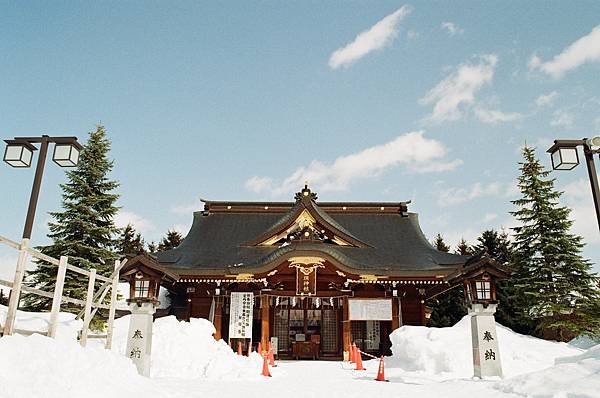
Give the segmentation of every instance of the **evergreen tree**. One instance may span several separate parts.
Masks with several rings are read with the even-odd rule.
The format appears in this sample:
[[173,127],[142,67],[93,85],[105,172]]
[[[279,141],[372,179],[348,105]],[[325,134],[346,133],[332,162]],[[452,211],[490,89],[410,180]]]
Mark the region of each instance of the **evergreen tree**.
[[153,241],[152,241],[147,245],[148,247],[148,253],[153,254],[157,252],[158,248],[155,242]]
[[[117,257],[115,251],[115,235],[119,232],[112,220],[119,209],[114,205],[119,196],[112,192],[120,185],[107,177],[114,164],[107,156],[111,146],[103,126],[97,126],[96,130],[89,133],[88,141],[80,154],[78,165],[72,170],[66,173],[68,182],[60,185],[62,192],[62,203],[63,211],[50,213],[54,221],[50,222],[48,237],[52,239],[51,245],[40,248],[43,253],[55,258],[65,255],[69,257],[69,263],[84,269],[96,268],[98,274],[110,276],[114,268],[114,261]],[[56,281],[57,267],[48,263],[38,260],[36,269],[28,273],[28,281],[37,288],[47,291],[53,291]],[[84,300],[87,290],[87,278],[67,271],[64,288],[64,295]],[[27,294],[25,298],[25,307],[30,310],[47,310],[52,299]],[[69,305],[63,307],[69,310]],[[79,311],[78,306],[74,310]]]
[[591,271],[591,262],[582,258],[581,252],[584,245],[581,237],[569,232],[573,222],[569,219],[570,209],[559,205],[559,199],[562,193],[554,189],[554,179],[548,178],[549,174],[535,157],[534,149],[525,146],[523,150],[524,161],[520,163],[521,174],[518,179],[518,184],[522,197],[512,202],[518,209],[510,213],[520,222],[520,226],[514,228],[515,234],[511,263],[517,274],[513,281],[515,289],[514,297],[522,302],[521,316],[526,319],[533,318],[536,333],[547,336],[550,332],[557,340],[564,340],[581,333],[597,334],[600,329],[600,314],[592,309],[598,308],[599,294],[596,285],[599,279]]
[[510,242],[506,232],[499,233],[495,230],[491,229],[482,232],[481,236],[477,239],[478,241],[474,248],[474,252],[485,252],[492,258],[502,263],[506,263],[510,257]]
[[137,254],[145,251],[145,245],[144,241],[139,232],[137,232],[131,224],[128,224],[122,231],[117,244],[117,249],[118,253],[122,255],[131,254]]
[[[429,321],[429,326],[438,327],[445,327],[452,326],[461,319],[467,312],[463,289],[461,285],[443,293],[428,301],[428,305],[432,311]],[[433,241],[433,245],[438,251],[449,252],[450,248],[444,241],[442,235],[438,233]]]
[[450,248],[444,241],[443,237],[439,232],[435,237],[432,243],[433,246],[439,251],[445,252],[449,252]]
[[460,241],[456,248],[455,252],[456,254],[465,255],[470,255],[474,254],[472,249],[463,237]]
[[158,251],[164,251],[168,250],[173,249],[180,245],[183,239],[182,235],[177,231],[173,230],[169,230],[166,235],[159,243],[157,247]]

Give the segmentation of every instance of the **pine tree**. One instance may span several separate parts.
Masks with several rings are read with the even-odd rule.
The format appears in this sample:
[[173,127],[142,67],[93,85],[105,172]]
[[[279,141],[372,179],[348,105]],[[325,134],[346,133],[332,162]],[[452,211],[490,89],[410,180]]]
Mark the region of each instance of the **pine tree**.
[[[496,320],[503,325],[521,333],[530,334],[532,325],[530,319],[515,315],[519,313],[519,301],[515,294],[514,282],[512,279],[498,282],[496,288],[497,299],[499,303],[495,316]],[[483,231],[481,235],[477,238],[478,243],[473,248],[476,253],[485,252],[489,256],[499,262],[508,265],[507,263],[511,258],[511,243],[507,233],[504,231],[501,232],[492,229]]]
[[[68,182],[60,185],[62,192],[62,203],[63,211],[49,213],[54,220],[49,223],[49,237],[52,241],[51,245],[39,248],[43,253],[57,259],[62,255],[68,256],[70,264],[85,269],[95,268],[99,274],[109,277],[114,268],[114,261],[117,257],[115,251],[115,235],[119,232],[112,220],[119,209],[114,205],[119,196],[112,192],[120,185],[107,177],[114,164],[107,156],[111,146],[103,126],[97,126],[96,130],[89,133],[89,138],[81,153],[77,167],[66,173]],[[37,288],[47,291],[53,291],[56,281],[56,266],[39,260],[35,270],[28,273],[28,281]],[[65,296],[81,299],[85,298],[87,287],[87,279],[68,271],[65,279],[64,292]],[[25,298],[25,307],[30,310],[47,310],[52,299],[27,294]],[[64,305],[64,309],[71,309],[78,311],[79,307],[73,308]]]
[[153,254],[157,252],[158,248],[155,242],[153,241],[152,241],[147,245],[148,249],[148,253]]
[[432,241],[432,245],[439,251],[445,252],[449,252],[450,248],[444,241],[443,237],[439,232]]
[[580,333],[597,334],[600,329],[600,314],[591,310],[598,307],[599,295],[596,285],[599,279],[591,270],[591,262],[582,258],[581,252],[584,245],[581,237],[569,232],[573,222],[569,219],[570,209],[559,205],[559,199],[562,193],[554,189],[554,179],[548,178],[549,174],[535,157],[534,149],[525,146],[523,150],[524,161],[520,163],[521,174],[518,179],[518,184],[522,197],[512,202],[518,209],[510,213],[520,222],[520,226],[514,228],[515,234],[511,263],[516,272],[513,282],[515,289],[514,297],[522,302],[521,316],[526,319],[533,318],[536,333],[547,336],[550,332],[557,340],[564,340]]
[[508,261],[510,257],[510,242],[506,232],[499,233],[495,230],[491,229],[482,232],[481,236],[477,239],[478,241],[474,248],[474,252],[484,252],[492,258],[502,263],[504,263]]
[[157,247],[158,251],[164,251],[168,250],[173,249],[180,245],[183,239],[182,235],[177,231],[173,230],[169,230],[166,235],[159,243]]
[[468,244],[464,238],[461,238],[461,239],[458,245],[457,245],[455,253],[457,254],[464,255],[472,255],[473,251],[469,244]]
[[145,251],[145,245],[144,241],[139,232],[137,232],[131,224],[128,224],[122,231],[117,244],[117,249],[118,253],[122,255],[131,254],[137,254]]
[[[428,301],[428,305],[432,311],[429,321],[429,326],[438,327],[448,327],[453,325],[461,319],[467,312],[462,286],[459,286],[443,293]],[[432,243],[437,250],[445,252],[450,252],[450,247],[444,241],[442,235],[438,233]]]

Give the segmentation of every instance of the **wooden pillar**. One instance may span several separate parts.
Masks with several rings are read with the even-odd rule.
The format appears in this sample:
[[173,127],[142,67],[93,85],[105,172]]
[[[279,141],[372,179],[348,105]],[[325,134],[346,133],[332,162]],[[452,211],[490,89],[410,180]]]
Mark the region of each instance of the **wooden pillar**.
[[351,329],[349,315],[349,303],[348,296],[344,296],[343,299],[343,351],[348,353],[350,348],[351,342]]
[[391,325],[392,331],[397,329],[400,327],[399,306],[399,302],[397,297],[392,297],[392,318]]
[[220,340],[222,337],[222,318],[223,302],[221,297],[217,296],[218,297],[215,297],[216,302],[215,303],[214,322],[215,332],[214,336],[215,340]]
[[[268,344],[270,340],[270,317],[269,296],[263,295],[261,298],[261,342],[263,350],[268,350]],[[278,353],[274,353],[275,355]]]
[[425,301],[426,300],[422,299],[420,301],[421,323],[421,326],[426,326],[427,324],[426,314],[425,309]]

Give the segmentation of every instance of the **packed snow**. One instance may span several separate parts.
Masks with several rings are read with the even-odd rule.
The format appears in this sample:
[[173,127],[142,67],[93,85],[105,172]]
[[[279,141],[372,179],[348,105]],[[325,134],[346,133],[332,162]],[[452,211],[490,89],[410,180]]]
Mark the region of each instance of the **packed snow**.
[[[419,326],[404,326],[394,331],[390,336],[392,344],[393,359],[389,363],[404,370],[423,373],[445,379],[471,377],[473,373],[470,316],[466,315],[455,326],[447,328],[434,328]],[[555,358],[579,354],[582,351],[568,344],[548,341],[516,333],[501,325],[497,324],[497,333],[504,376],[509,377],[546,368],[553,365]]]
[[[205,319],[194,319],[190,322],[179,322],[173,316],[155,320],[154,329],[151,378],[140,377],[125,353],[129,317],[117,319],[112,352],[101,348],[103,340],[90,340],[87,348],[81,348],[73,337],[81,324],[68,314],[60,314],[59,339],[53,340],[40,335],[4,337],[0,339],[0,398],[51,397],[174,397],[262,397],[279,394],[321,397],[325,395],[348,398],[413,396],[458,398],[470,395],[479,397],[600,398],[600,345],[584,350],[566,344],[545,341],[517,334],[498,324],[498,334],[505,378],[501,380],[479,380],[472,377],[469,317],[450,328],[434,328],[405,326],[391,333],[394,355],[385,360],[387,384],[375,381],[379,360],[364,361],[367,371],[354,371],[351,364],[338,361],[279,361],[277,367],[269,369],[273,377],[260,377],[262,362],[258,353],[246,358],[236,355],[226,343],[213,338],[214,327]],[[22,328],[33,326],[40,331],[47,327],[48,314],[19,313],[18,325]],[[0,307],[0,321],[6,308]]]

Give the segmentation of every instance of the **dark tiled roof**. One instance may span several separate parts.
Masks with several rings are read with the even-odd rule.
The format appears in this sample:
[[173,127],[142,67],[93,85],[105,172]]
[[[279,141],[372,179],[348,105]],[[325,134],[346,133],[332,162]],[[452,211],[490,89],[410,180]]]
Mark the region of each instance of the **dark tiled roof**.
[[291,202],[288,213],[261,211],[248,210],[241,212],[211,211],[194,213],[194,221],[190,232],[178,248],[157,254],[160,263],[184,275],[187,268],[192,273],[211,273],[220,270],[224,273],[239,273],[256,269],[296,250],[321,252],[360,272],[389,275],[417,274],[423,272],[447,271],[464,265],[468,257],[437,251],[425,238],[419,226],[417,214],[401,212],[335,212],[325,213],[329,203],[315,204],[316,209],[341,230],[371,247],[340,246],[326,243],[294,243],[283,246],[257,246],[249,247],[244,245],[269,231],[273,226],[285,224],[294,206]]

